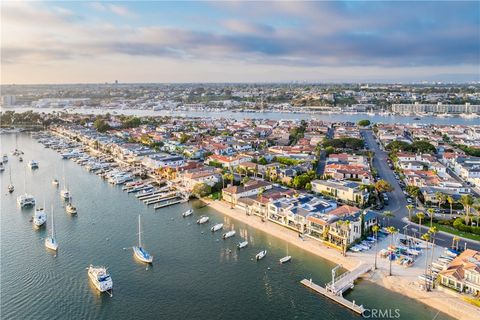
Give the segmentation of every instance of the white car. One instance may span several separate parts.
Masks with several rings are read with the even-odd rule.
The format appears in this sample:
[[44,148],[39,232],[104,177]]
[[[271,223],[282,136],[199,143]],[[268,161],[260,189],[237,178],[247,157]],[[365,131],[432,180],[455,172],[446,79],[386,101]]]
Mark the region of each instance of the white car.
[[410,198],[405,199],[408,201],[406,202],[410,204],[413,203],[413,200]]

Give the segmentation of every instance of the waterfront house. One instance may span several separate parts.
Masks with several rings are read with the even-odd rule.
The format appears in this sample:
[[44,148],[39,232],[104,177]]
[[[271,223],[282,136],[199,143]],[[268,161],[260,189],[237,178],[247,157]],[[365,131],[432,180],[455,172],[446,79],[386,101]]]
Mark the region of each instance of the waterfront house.
[[241,186],[230,186],[222,190],[222,196],[223,200],[232,204],[233,205],[237,205],[240,198],[248,197],[250,196],[257,195],[262,192],[263,192],[272,188],[272,184],[269,183],[262,180],[250,179],[245,185]]
[[355,203],[359,205],[364,205],[368,198],[368,192],[360,187],[360,184],[352,181],[323,180],[313,180],[311,183],[313,192],[324,194],[324,195],[334,197],[335,199],[350,203]]
[[480,292],[480,252],[471,249],[467,249],[459,255],[443,270],[439,273],[440,281],[442,285],[460,292],[468,293],[474,295],[478,295]]

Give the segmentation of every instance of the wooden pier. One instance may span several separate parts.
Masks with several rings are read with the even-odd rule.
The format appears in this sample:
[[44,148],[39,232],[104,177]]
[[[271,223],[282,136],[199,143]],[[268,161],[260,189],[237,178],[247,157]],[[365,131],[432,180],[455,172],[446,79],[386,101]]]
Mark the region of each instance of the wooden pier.
[[362,315],[365,309],[362,305],[356,305],[354,300],[353,302],[346,299],[339,295],[336,295],[322,287],[312,282],[312,280],[304,279],[300,282],[300,283],[314,291],[325,296],[338,303],[360,315]]

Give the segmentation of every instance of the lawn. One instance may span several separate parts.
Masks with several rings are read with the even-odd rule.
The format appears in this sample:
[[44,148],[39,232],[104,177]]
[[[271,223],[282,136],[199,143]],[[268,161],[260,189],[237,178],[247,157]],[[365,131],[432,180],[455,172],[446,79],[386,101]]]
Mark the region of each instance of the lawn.
[[480,241],[480,235],[475,234],[471,233],[465,232],[460,231],[454,228],[449,226],[443,225],[436,223],[433,225],[437,227],[439,231],[443,231],[448,233],[462,237],[473,240]]

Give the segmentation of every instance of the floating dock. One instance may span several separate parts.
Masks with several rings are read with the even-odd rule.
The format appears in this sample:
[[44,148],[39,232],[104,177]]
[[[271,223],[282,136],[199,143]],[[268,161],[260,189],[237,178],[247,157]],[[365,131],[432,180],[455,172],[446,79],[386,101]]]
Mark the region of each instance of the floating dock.
[[341,296],[337,295],[336,295],[328,291],[324,288],[312,282],[312,280],[304,279],[300,282],[300,283],[314,291],[325,296],[338,303],[360,315],[362,315],[365,309],[362,305],[356,305],[354,300],[353,302],[346,299]]

